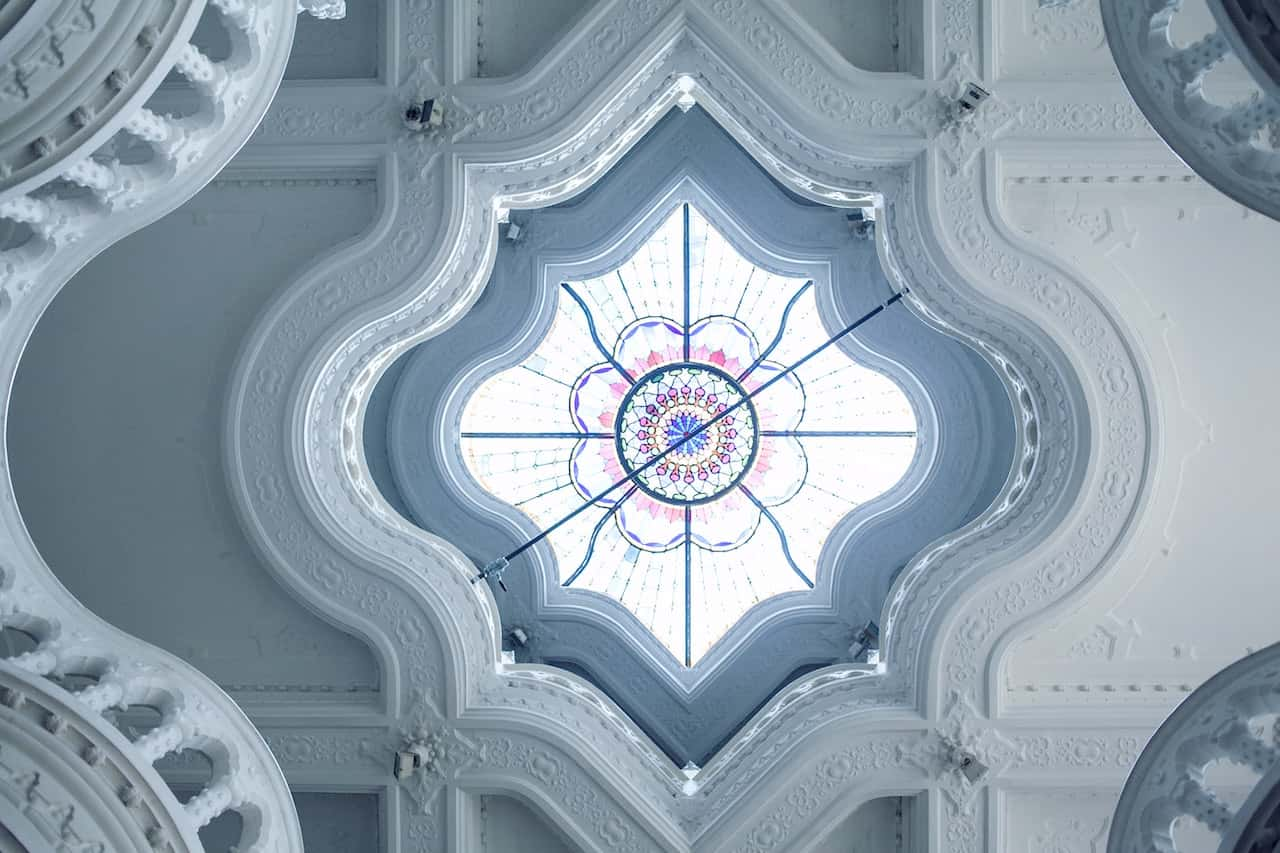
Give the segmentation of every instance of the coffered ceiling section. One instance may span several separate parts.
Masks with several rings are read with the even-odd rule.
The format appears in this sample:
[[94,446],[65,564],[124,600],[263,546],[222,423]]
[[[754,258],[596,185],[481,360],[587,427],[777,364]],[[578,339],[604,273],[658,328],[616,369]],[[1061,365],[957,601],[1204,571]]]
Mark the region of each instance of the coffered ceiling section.
[[[1044,80],[1083,77],[1117,78],[1117,73],[1106,39],[1097,0],[1014,0],[993,5],[999,46],[997,72],[1001,78],[1009,80],[1034,79]],[[1215,29],[1212,15],[1205,0],[1187,0],[1177,4],[1170,20],[1170,36],[1177,45],[1190,45]],[[1208,72],[1206,90],[1222,89],[1223,96],[1240,88],[1248,78],[1237,60],[1230,58]]]
[[786,0],[786,4],[795,14],[795,25],[808,30],[815,44],[825,44],[854,67],[868,71],[887,72],[915,70],[919,51],[919,20],[923,5],[909,0]]
[[14,387],[8,433],[11,473],[27,528],[46,561],[82,603],[114,624],[186,659],[236,695],[284,693],[369,699],[379,688],[378,666],[364,645],[305,610],[271,578],[243,532],[228,496],[221,465],[220,423],[226,383],[242,340],[258,312],[315,253],[357,236],[374,215],[376,189],[369,173],[330,171],[323,179],[284,170],[267,179],[233,169],[178,210],[105,251],[77,274],[48,307],[27,346]]
[[461,23],[470,36],[465,48],[470,52],[466,60],[472,76],[483,78],[495,78],[512,76],[528,69],[586,13],[595,5],[594,0],[540,0],[533,15],[527,0],[471,0],[457,4],[467,17]]
[[378,63],[384,40],[386,4],[371,2],[348,2],[345,17],[335,20],[322,20],[308,15],[300,16],[293,48],[286,71],[286,80],[321,80],[375,78],[378,73]]

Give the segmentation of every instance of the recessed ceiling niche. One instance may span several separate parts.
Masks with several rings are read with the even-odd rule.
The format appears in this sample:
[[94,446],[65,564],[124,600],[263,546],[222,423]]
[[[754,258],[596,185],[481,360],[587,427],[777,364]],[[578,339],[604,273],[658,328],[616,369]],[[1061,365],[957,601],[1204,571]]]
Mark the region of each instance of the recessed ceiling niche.
[[916,72],[920,55],[919,46],[920,18],[923,6],[903,0],[786,0],[787,5],[793,9],[810,29],[805,35],[816,38],[827,44],[845,60],[856,68],[876,72]]
[[[975,352],[896,303],[806,361],[805,356],[894,294],[865,215],[809,203],[776,184],[705,112],[668,114],[598,183],[570,201],[544,210],[511,212],[487,286],[468,314],[449,330],[402,356],[381,379],[370,401],[364,433],[369,468],[388,501],[413,522],[457,545],[480,566],[512,551],[581,506],[584,510],[512,561],[496,593],[507,646],[519,661],[558,665],[600,685],[678,764],[704,763],[777,689],[818,667],[867,658],[894,578],[923,546],[971,521],[992,502],[1012,465],[1014,427],[1008,396],[996,373]],[[599,493],[628,472],[635,475],[609,500]]]
[[528,0],[471,0],[461,5],[468,15],[462,24],[470,29],[469,49],[472,53],[468,60],[474,76],[482,78],[508,77],[526,71],[551,49],[588,10],[595,5],[595,0],[538,0],[536,14],[530,14]]

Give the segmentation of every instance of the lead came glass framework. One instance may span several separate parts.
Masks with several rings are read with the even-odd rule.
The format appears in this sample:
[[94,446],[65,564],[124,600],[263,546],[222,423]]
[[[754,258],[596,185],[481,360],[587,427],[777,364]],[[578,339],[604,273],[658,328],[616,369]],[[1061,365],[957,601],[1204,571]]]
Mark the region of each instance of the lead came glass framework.
[[[755,391],[830,336],[820,319],[812,282],[771,273],[741,257],[696,208],[684,203],[615,272],[583,281],[565,282],[548,335],[524,361],[485,380],[463,408],[461,446],[468,467],[484,488],[546,527],[631,474],[632,483],[607,495],[547,538],[558,561],[562,586],[594,591],[619,600],[685,667],[692,667],[755,604],[785,592],[811,589],[820,553],[836,524],[858,506],[888,490],[905,474],[916,449],[916,417],[897,384],[833,346],[699,434],[698,428]],[[651,468],[645,464],[688,437],[685,443]]]

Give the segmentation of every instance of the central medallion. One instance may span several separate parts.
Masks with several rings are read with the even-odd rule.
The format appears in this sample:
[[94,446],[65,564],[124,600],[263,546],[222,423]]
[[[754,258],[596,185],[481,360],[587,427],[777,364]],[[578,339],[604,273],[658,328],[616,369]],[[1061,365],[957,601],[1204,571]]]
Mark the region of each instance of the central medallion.
[[640,377],[623,398],[616,423],[616,440],[619,458],[625,470],[646,493],[667,503],[693,504],[711,501],[738,485],[750,470],[759,446],[757,413],[745,390],[731,375],[710,365],[688,362],[666,365]]

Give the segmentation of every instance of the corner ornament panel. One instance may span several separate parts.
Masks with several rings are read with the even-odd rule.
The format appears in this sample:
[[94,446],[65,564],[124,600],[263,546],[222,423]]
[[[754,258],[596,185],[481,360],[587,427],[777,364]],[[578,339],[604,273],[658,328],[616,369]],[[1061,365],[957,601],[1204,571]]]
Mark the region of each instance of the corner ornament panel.
[[[849,111],[831,109],[822,92],[845,85],[813,58],[803,79],[730,33],[689,19],[665,27],[601,83],[575,92],[579,109],[537,136],[523,136],[509,161],[454,136],[415,146],[395,138],[383,176],[388,204],[383,220],[363,244],[320,261],[265,316],[238,369],[228,444],[233,483],[247,520],[284,581],[315,606],[372,638],[389,662],[388,686],[402,711],[420,688],[462,733],[502,719],[517,727],[535,712],[544,736],[597,770],[590,797],[628,825],[626,845],[611,846],[614,832],[574,809],[582,797],[566,789],[561,812],[601,849],[777,850],[858,798],[875,796],[895,768],[932,763],[911,748],[947,696],[958,695],[1003,767],[1013,762],[988,716],[992,656],[1026,620],[1076,594],[1103,568],[1130,526],[1146,477],[1149,418],[1141,370],[1119,329],[1082,282],[1009,236],[986,203],[991,138],[1016,130],[1021,116],[997,100],[965,125],[948,121],[948,106],[971,73],[964,56],[954,55],[946,78],[932,87],[888,80],[880,106],[908,118],[920,132],[879,137],[858,120],[876,83],[861,77]],[[888,612],[884,667],[830,667],[785,689],[692,780],[677,770],[597,690],[562,671],[500,664],[496,608],[464,555],[404,521],[383,501],[363,465],[360,433],[366,399],[383,368],[412,345],[448,327],[475,300],[492,260],[499,207],[541,207],[568,198],[608,168],[664,113],[683,98],[694,98],[777,178],[801,195],[829,204],[851,204],[872,188],[884,196],[885,253],[922,315],[967,339],[1001,367],[1020,416],[1020,458],[1000,499],[966,530],[931,547],[903,571]],[[874,736],[902,743],[902,753],[867,746],[867,758],[831,764],[815,755],[813,732],[872,711],[884,722]],[[947,799],[950,831],[941,849],[980,850],[985,829],[977,788]],[[425,624],[434,626],[445,649],[446,673],[417,664]],[[784,121],[759,96],[782,79],[794,94],[795,116]],[[652,3],[616,3],[610,28],[652,13]],[[389,591],[404,607],[388,620],[368,604],[374,590]],[[788,779],[813,777],[803,811],[791,804]],[[768,25],[767,8],[724,2],[724,19],[735,24],[743,8]],[[870,136],[876,142],[876,162],[838,153]],[[802,59],[809,51],[783,30],[771,31],[775,42]],[[296,394],[285,400],[279,377],[297,376]],[[949,22],[947,43],[960,40],[967,27]]]

